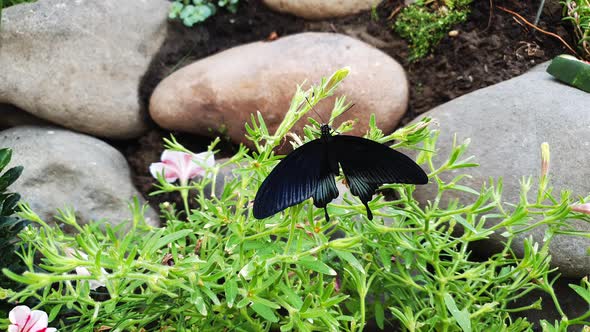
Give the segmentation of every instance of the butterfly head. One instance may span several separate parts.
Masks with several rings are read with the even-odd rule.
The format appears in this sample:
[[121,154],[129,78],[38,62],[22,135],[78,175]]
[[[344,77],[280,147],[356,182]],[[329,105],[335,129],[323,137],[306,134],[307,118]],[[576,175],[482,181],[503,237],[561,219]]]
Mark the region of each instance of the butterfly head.
[[321,137],[323,137],[323,138],[331,136],[332,128],[327,124],[322,124],[320,128],[321,132]]

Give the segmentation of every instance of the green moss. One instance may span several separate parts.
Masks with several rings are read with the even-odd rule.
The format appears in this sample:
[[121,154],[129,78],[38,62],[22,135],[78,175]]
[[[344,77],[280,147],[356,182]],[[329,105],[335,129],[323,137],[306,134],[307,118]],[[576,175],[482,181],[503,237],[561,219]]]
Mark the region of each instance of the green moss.
[[473,0],[448,0],[443,3],[438,5],[431,2],[427,4],[424,2],[420,1],[403,9],[400,13],[393,27],[396,32],[403,38],[407,40],[410,46],[410,60],[413,61],[426,56],[433,49],[453,26],[466,20],[469,13],[469,5]]

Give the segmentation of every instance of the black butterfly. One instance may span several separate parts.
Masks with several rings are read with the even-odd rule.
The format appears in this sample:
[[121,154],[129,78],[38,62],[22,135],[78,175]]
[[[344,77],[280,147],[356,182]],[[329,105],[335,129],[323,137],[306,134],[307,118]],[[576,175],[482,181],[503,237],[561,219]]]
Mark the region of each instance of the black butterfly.
[[317,208],[324,208],[326,221],[330,221],[326,205],[338,196],[335,178],[339,173],[339,163],[342,169],[352,194],[359,197],[366,208],[368,220],[374,217],[368,205],[377,188],[386,183],[426,184],[428,180],[426,173],[409,157],[386,146],[377,142],[356,136],[338,135],[332,136],[330,126],[325,124],[321,126],[321,137],[307,143],[296,149],[281,161],[266,178],[260,187],[254,201],[253,210],[254,218],[263,219],[312,197]]

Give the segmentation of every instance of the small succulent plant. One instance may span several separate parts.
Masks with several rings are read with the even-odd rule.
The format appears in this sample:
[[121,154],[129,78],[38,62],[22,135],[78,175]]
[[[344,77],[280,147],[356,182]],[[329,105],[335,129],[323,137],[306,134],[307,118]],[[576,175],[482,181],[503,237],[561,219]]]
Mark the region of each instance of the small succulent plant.
[[169,14],[169,19],[180,19],[185,26],[192,27],[195,23],[200,23],[212,16],[217,12],[217,7],[223,7],[233,13],[237,11],[238,0],[220,0],[216,2],[205,0],[194,0],[190,1],[186,0],[176,0],[171,6]]

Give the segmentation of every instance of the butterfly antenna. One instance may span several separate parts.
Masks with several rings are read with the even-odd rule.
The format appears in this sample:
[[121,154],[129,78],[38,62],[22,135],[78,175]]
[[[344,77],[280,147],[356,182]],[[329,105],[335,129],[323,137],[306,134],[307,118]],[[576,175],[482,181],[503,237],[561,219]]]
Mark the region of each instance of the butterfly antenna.
[[322,124],[325,124],[326,123],[318,112],[315,110],[307,97],[306,95],[305,98],[305,99],[309,105],[312,111],[313,109],[314,113],[316,113],[322,122]]
[[[353,104],[352,104],[346,109],[341,113],[337,116],[339,116],[343,115],[345,113],[355,106],[354,102]],[[332,119],[332,122],[334,119],[336,118]]]
[[[346,109],[341,113],[337,116],[341,116],[342,115],[353,107],[355,105],[354,103],[352,104]],[[333,132],[338,133],[336,134],[341,134],[338,131],[334,130]],[[336,117],[333,119],[330,120],[333,121],[334,121]]]

